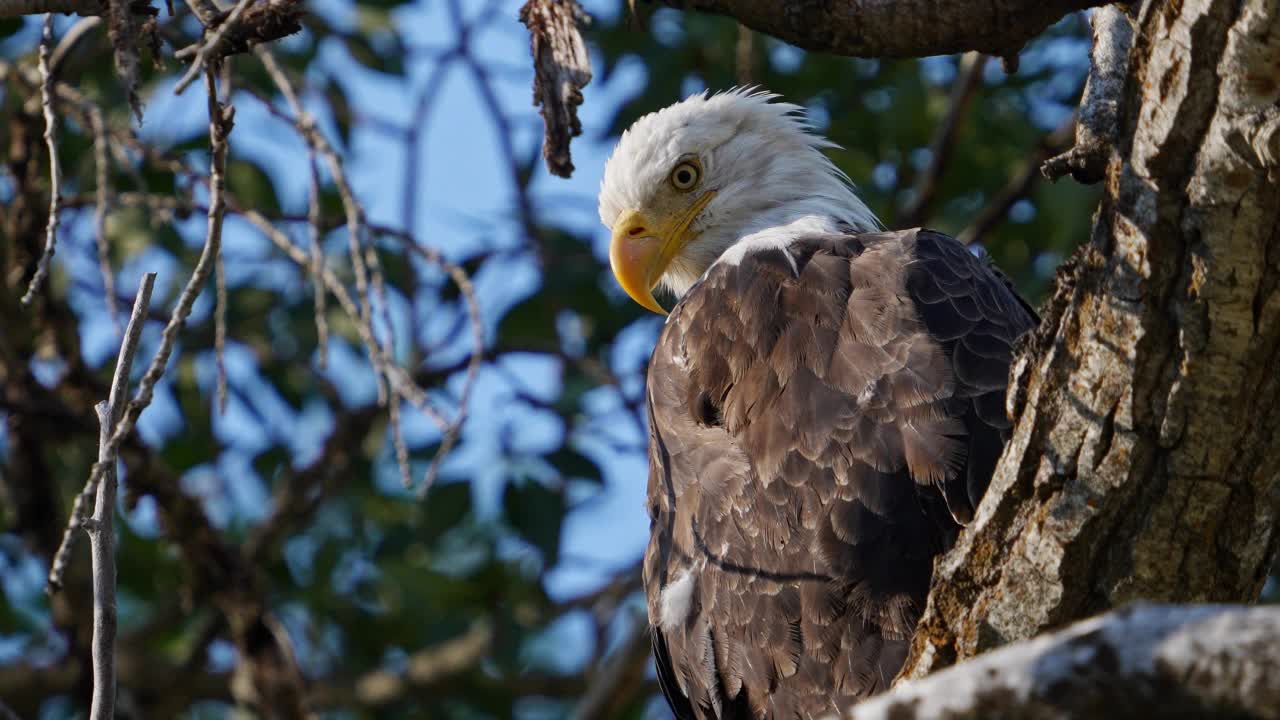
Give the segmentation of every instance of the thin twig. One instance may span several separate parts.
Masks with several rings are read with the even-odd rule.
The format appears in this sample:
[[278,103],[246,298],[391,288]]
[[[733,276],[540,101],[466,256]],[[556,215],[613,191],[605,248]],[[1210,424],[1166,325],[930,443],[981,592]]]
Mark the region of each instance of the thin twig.
[[[220,251],[222,226],[225,209],[225,169],[228,150],[227,138],[234,124],[234,113],[230,107],[223,107],[217,99],[214,69],[206,67],[206,85],[209,97],[211,170],[209,180],[209,204],[207,236],[201,255],[162,333],[160,345],[140,383],[135,397],[129,404],[107,445],[109,452],[115,452],[132,430],[139,415],[151,402],[156,384],[163,375],[174,346],[178,332],[184,325],[196,298],[207,280]],[[96,483],[105,471],[104,465],[98,461],[91,470],[90,483]]]
[[204,27],[210,27],[214,25],[221,11],[213,0],[187,0],[187,4],[193,13]]
[[[225,265],[223,256],[220,252],[215,255],[214,277],[215,281],[214,328],[215,374],[215,401],[219,414],[225,414],[227,398],[227,375],[225,359],[226,351],[227,325],[226,316],[228,308]],[[229,72],[222,72],[222,96],[229,107],[232,91]],[[210,71],[227,70],[227,63],[218,63],[210,67]],[[215,95],[209,101],[215,105],[218,101]]]
[[340,158],[319,130],[312,116],[305,110],[290,80],[267,47],[257,46],[254,51],[293,112],[295,126],[313,153],[323,157],[341,198],[347,223],[349,252],[355,277],[359,312],[355,319],[364,327],[363,334],[374,372],[379,404],[386,404],[386,373],[372,327],[372,317],[368,272],[362,255],[361,244],[364,226],[363,212],[348,181]]
[[403,487],[407,490],[412,487],[412,475],[409,463],[408,451],[404,441],[402,424],[400,411],[401,397],[400,393],[391,393],[389,405],[389,420],[394,451],[402,482]]
[[574,720],[600,720],[617,717],[643,685],[650,649],[649,625],[639,612],[631,614],[630,624],[618,648],[607,661],[598,664],[589,682],[587,691],[572,715]]
[[[385,366],[390,367],[394,363],[395,353],[395,333],[391,318],[384,276],[374,243],[370,243],[365,247],[366,263],[370,270],[373,287],[382,323],[385,327],[385,341],[381,343],[387,359]],[[389,419],[395,456],[405,489],[412,487],[412,478],[407,449],[404,443],[400,409],[401,393],[391,392],[389,399]]]
[[395,342],[394,329],[392,325],[384,275],[380,261],[373,242],[364,247],[365,262],[369,270],[374,298],[378,304],[378,316],[384,328],[385,340],[382,341],[388,359],[393,360],[395,356]]
[[83,17],[78,21],[67,31],[54,49],[50,61],[50,73],[54,76],[58,76],[61,65],[67,57],[89,33],[102,24],[102,18],[97,16]]
[[1040,169],[1043,162],[1068,146],[1074,133],[1075,121],[1074,116],[1042,139],[1037,147],[1027,158],[1020,169],[1000,191],[996,193],[968,227],[957,236],[958,240],[966,245],[979,242],[992,230],[1005,220],[1014,205],[1031,194],[1041,176]]
[[308,164],[310,171],[310,190],[308,210],[308,231],[310,243],[310,267],[313,284],[313,301],[318,343],[319,365],[321,369],[327,368],[328,328],[323,274],[324,270],[324,254],[321,245],[321,218],[319,173],[316,159],[313,152]]
[[923,224],[927,219],[929,207],[935,198],[954,149],[956,137],[966,116],[969,105],[980,83],[989,56],[971,52],[962,56],[958,72],[950,92],[947,109],[930,142],[930,155],[928,167],[918,177],[913,186],[909,202],[903,209],[895,226],[914,227]]
[[[368,350],[376,354],[377,362],[383,363],[382,351],[373,337],[369,326],[359,321],[360,311],[358,304],[348,291],[345,285],[326,267],[322,266],[320,276],[324,284],[335,297],[343,309],[353,320],[358,334]],[[239,212],[251,223],[260,229],[277,247],[283,251],[302,267],[313,267],[308,253],[295,246],[291,240],[273,224],[271,220],[255,210],[243,209]],[[386,377],[379,375],[380,380],[385,381]]]
[[447,261],[435,251],[421,246],[410,240],[404,244],[421,257],[443,268],[451,276],[467,304],[473,347],[459,399],[458,413],[445,432],[440,445],[424,477],[423,483],[419,490],[419,497],[425,497],[439,473],[445,458],[459,437],[466,418],[471,396],[484,355],[484,328],[474,290],[469,278],[461,268]]
[[[409,233],[380,227],[374,229],[377,233],[401,239],[403,247],[424,260],[445,270],[457,286],[466,303],[473,345],[459,399],[459,410],[452,420],[447,420],[429,404],[428,397],[403,370],[382,356],[383,350],[376,342],[366,338],[366,345],[372,347],[385,367],[386,378],[393,394],[401,396],[434,420],[443,433],[440,445],[417,492],[423,497],[437,478],[443,461],[459,437],[484,353],[484,329],[474,288],[463,269],[445,259],[435,250],[417,244]],[[266,234],[271,241],[301,266],[310,267],[308,254],[295,246],[268,218],[253,210],[243,210],[241,214]],[[358,307],[344,285],[326,268],[318,276],[351,318],[358,318]],[[357,332],[365,333],[364,326],[356,322]]]
[[[468,322],[471,329],[472,346],[458,403],[460,409],[452,419],[447,419],[431,405],[428,396],[403,369],[391,362],[378,342],[372,337],[368,326],[356,321],[355,326],[362,340],[380,366],[386,368],[383,376],[392,392],[399,395],[429,417],[443,433],[441,443],[427,471],[419,493],[424,495],[438,475],[443,461],[458,439],[484,355],[484,329],[474,288],[464,270],[446,259],[435,250],[418,244],[409,232],[381,226],[370,226],[373,233],[398,239],[404,248],[421,259],[444,270],[458,287],[466,305]],[[263,214],[249,207],[234,210],[265,234],[271,242],[300,266],[315,271],[314,261],[309,252],[298,247]],[[200,210],[199,206],[184,199],[123,192],[118,199],[125,206],[143,206],[159,212],[171,212],[177,210]],[[351,318],[358,320],[360,311],[356,300],[341,281],[326,267],[321,266],[317,277]],[[309,217],[308,224],[316,227],[323,226]],[[177,167],[176,172],[190,174],[185,168]]]
[[110,320],[117,333],[120,329],[118,313],[116,309],[114,274],[110,265],[110,250],[107,236],[106,221],[110,212],[109,163],[107,147],[108,142],[104,119],[101,110],[95,105],[90,105],[86,112],[94,138],[94,158],[96,179],[94,225],[100,272],[103,283],[104,295]]
[[227,398],[227,374],[225,361],[227,329],[226,323],[227,303],[227,294],[224,259],[221,252],[215,256],[215,267],[214,272],[215,282],[214,327],[215,375],[215,399],[219,414],[225,414]]
[[95,405],[100,425],[98,463],[107,467],[97,488],[96,506],[91,521],[84,524],[90,539],[94,602],[92,647],[93,689],[90,720],[113,720],[116,684],[115,669],[115,642],[117,622],[116,603],[116,573],[114,553],[114,522],[116,487],[116,453],[109,444],[113,428],[123,414],[130,372],[149,305],[156,275],[153,271],[143,275],[116,364],[108,400]]
[[57,119],[53,109],[52,76],[49,63],[53,37],[53,13],[45,16],[38,55],[38,65],[41,81],[40,87],[43,115],[45,122],[44,138],[48,149],[50,165],[50,204],[45,246],[27,290],[21,300],[22,305],[29,305],[48,275],[52,258],[56,251],[57,234],[61,196],[61,170],[57,150]]
[[[239,0],[228,16],[219,24],[215,32],[194,51],[195,57],[191,65],[173,89],[175,94],[181,94],[196,78],[207,62],[210,53],[216,53],[221,47],[225,36],[239,21],[245,10],[249,7],[253,0]],[[174,55],[180,59],[192,54],[185,49]]]

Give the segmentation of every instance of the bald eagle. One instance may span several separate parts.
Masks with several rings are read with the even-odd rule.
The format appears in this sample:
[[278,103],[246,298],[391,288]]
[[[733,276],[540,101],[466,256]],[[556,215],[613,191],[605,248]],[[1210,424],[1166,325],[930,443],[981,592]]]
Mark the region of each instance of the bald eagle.
[[824,717],[888,686],[904,661],[929,585],[934,557],[951,546],[983,495],[1009,432],[1005,394],[1013,343],[1038,320],[1000,272],[951,237],[923,229],[881,233],[879,222],[823,150],[835,146],[815,133],[798,108],[763,92],[738,91],[695,96],[634,122],[608,160],[599,199],[600,219],[611,229],[610,262],[621,287],[642,306],[663,314],[652,290],[661,285],[678,298],[658,338],[648,369],[649,461],[647,500],[652,532],[642,567],[659,682],[678,719]]

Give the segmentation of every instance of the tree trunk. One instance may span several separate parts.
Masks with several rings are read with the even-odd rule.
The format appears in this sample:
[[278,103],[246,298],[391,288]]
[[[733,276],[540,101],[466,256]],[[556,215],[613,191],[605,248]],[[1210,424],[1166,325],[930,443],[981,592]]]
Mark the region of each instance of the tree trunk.
[[[1280,542],[1280,272],[1280,0],[1147,0],[1134,14],[1131,49],[1127,26],[1098,45],[1074,155],[1057,159],[1058,173],[1106,180],[1091,239],[1063,266],[1041,327],[1023,348],[1012,374],[1009,404],[1016,430],[976,517],[952,551],[939,560],[929,599],[902,677],[917,677],[1002,644],[1029,638],[1133,600],[1253,602],[1257,598]],[[877,3],[848,0],[818,4],[745,0],[699,0],[687,4],[731,17],[811,50],[852,54],[925,55],[943,51],[1015,49],[1054,18],[1090,2],[1002,2],[977,11],[983,22],[941,24],[946,37],[920,44],[919,33],[885,31],[921,20],[895,6],[892,19],[877,16]],[[929,3],[936,16],[963,14],[971,1]],[[993,41],[991,27],[1007,29],[1007,41]],[[1130,17],[1112,9],[1107,14],[1128,24]],[[817,12],[822,23],[800,22]]]
[[1017,427],[977,517],[953,551],[940,560],[904,676],[918,676],[991,648],[1139,598],[1169,601],[1254,601],[1276,553],[1280,447],[1280,185],[1276,183],[1280,119],[1280,0],[1188,0],[1181,3],[1146,2],[1138,14],[1128,78],[1120,98],[1119,127],[1091,240],[1065,265],[1041,327],[1015,366],[1009,398]]

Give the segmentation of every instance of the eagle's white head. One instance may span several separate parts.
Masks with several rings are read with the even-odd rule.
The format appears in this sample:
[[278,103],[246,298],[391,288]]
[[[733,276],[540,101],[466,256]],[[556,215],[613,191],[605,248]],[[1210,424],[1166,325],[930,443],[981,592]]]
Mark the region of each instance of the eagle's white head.
[[713,95],[699,94],[637,120],[623,135],[607,163],[599,197],[599,211],[602,222],[611,229],[610,261],[616,278],[634,300],[655,312],[665,313],[651,293],[659,284],[681,296],[717,260],[733,261],[749,248],[785,245],[800,234],[838,231],[842,223],[862,232],[878,228],[877,218],[855,194],[848,178],[822,151],[836,145],[814,133],[798,105],[772,101],[777,95],[749,89],[736,89]]

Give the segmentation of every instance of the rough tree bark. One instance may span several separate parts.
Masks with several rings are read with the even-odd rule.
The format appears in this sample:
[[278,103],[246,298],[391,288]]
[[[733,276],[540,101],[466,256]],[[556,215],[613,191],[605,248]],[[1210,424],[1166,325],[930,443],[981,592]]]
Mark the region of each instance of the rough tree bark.
[[1009,402],[1020,420],[977,517],[956,548],[939,563],[930,599],[904,675],[917,676],[1007,642],[1140,598],[1180,601],[1254,601],[1276,553],[1280,441],[1280,186],[1275,181],[1280,65],[1280,0],[1189,0],[1182,3],[1147,2],[1140,10],[1121,107],[1119,135],[1091,239],[1064,267],[1041,329],[1015,367]]
[[991,0],[983,3],[964,0],[836,0],[661,0],[664,4],[731,16],[746,26],[809,50],[865,57],[907,58],[946,54],[975,50],[1000,57],[1012,57],[1029,40],[1069,12],[1106,4],[1103,0]]
[[1280,718],[1280,607],[1246,608],[1235,606],[1157,606],[1143,605],[1082,622],[1061,631],[999,649],[970,661],[898,687],[894,691],[857,705],[848,715],[849,720],[914,720],[1016,718],[1055,720],[1094,718],[1146,720],[1159,717],[1198,718]]
[[[1137,599],[1183,602],[1254,602],[1280,543],[1280,267],[1280,0],[1150,0],[1135,6],[1133,42],[1124,79],[1110,98],[1118,125],[1102,155],[1106,186],[1090,239],[1062,268],[1041,328],[1023,347],[1011,377],[1010,407],[1016,429],[977,516],[951,553],[941,559],[903,677],[919,677],[1005,643],[1026,639]],[[1097,2],[790,3],[743,0],[695,0],[678,4],[725,14],[810,50],[889,56],[979,50],[1005,55],[1066,12]]]

